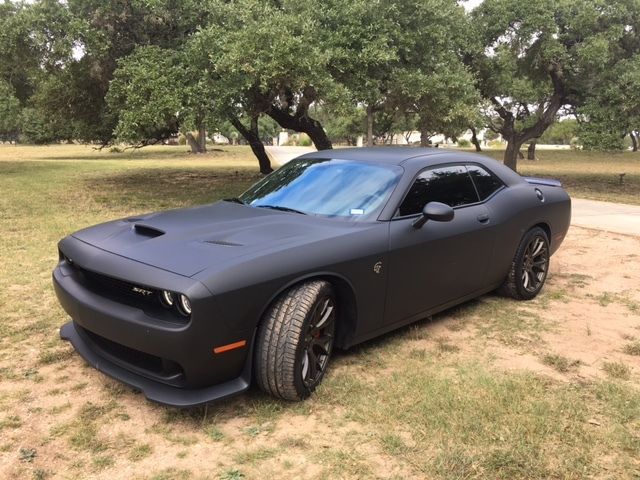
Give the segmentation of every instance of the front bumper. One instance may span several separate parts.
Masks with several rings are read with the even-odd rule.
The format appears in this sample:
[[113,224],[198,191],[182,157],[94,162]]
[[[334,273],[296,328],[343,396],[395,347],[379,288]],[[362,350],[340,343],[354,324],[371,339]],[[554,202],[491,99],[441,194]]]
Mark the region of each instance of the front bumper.
[[[59,302],[73,321],[63,326],[60,333],[62,338],[69,341],[86,361],[104,373],[142,391],[148,399],[164,404],[181,407],[188,407],[231,396],[247,389],[251,380],[252,360],[251,356],[254,330],[236,329],[234,319],[222,319],[217,299],[198,281],[99,250],[83,242],[68,237],[60,244],[65,256],[53,272],[53,284]],[[122,278],[122,274],[134,283],[155,288],[183,292],[192,300],[193,312],[187,322],[174,322],[142,305],[123,299],[87,281],[85,272],[89,264],[95,272],[113,278]],[[239,341],[246,340],[246,347],[219,354],[214,353],[215,347]]]
[[61,327],[60,332],[61,338],[70,342],[83,359],[93,367],[111,377],[141,391],[147,399],[165,405],[177,407],[191,407],[226,398],[242,393],[249,388],[251,375],[251,360],[249,355],[241,376],[214,386],[196,389],[187,389],[170,386],[150,379],[119,366],[97,353],[95,346],[83,336],[71,321]]

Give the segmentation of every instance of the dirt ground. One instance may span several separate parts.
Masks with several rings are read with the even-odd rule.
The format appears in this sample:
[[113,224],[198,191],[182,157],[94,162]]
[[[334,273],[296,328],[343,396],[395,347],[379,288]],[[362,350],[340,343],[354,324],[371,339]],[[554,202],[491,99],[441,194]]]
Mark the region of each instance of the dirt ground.
[[[572,227],[561,249],[553,258],[545,292],[532,303],[523,304],[488,296],[360,348],[355,354],[339,354],[323,387],[306,403],[291,405],[273,401],[254,390],[238,398],[192,411],[178,411],[148,403],[141,395],[91,369],[63,342],[56,348],[54,357],[42,359],[39,344],[32,344],[13,359],[0,362],[0,478],[156,478],[424,478],[425,473],[386,444],[376,425],[350,412],[347,382],[368,382],[367,375],[404,375],[403,358],[422,352],[455,352],[457,362],[480,362],[489,368],[510,372],[531,371],[554,382],[576,384],[614,377],[637,387],[640,376],[640,352],[634,349],[640,337],[640,238]],[[403,449],[420,449],[413,436],[398,432]],[[42,300],[45,308],[58,309],[53,295]],[[596,415],[588,421],[597,426],[602,420]],[[605,466],[596,476],[607,477]],[[60,310],[60,324],[66,319]],[[363,364],[371,367],[363,374]]]

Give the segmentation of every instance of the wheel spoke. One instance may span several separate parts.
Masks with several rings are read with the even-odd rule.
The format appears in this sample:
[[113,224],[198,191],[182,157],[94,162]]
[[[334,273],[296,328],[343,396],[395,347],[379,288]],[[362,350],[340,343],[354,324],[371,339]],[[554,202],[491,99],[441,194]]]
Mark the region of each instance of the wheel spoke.
[[523,253],[521,266],[522,270],[522,287],[529,292],[536,292],[540,287],[544,280],[548,266],[548,249],[546,241],[542,236],[538,235],[533,238],[527,245]]
[[335,303],[333,297],[329,296],[325,296],[318,299],[307,328],[307,332],[305,338],[305,349],[301,359],[302,362],[301,369],[302,380],[306,387],[313,388],[320,380],[330,357],[335,327]]
[[536,238],[532,247],[531,257],[534,258],[538,256],[544,246],[544,242],[539,238]]
[[318,349],[320,354],[323,355],[329,355],[329,349],[331,340],[330,336],[326,335],[315,340],[313,345]]
[[302,370],[301,374],[302,376],[303,381],[305,381],[306,380],[309,368],[309,357],[308,352],[305,352],[303,359]]
[[324,303],[321,309],[319,309],[320,313],[320,319],[314,327],[316,330],[322,328],[329,318],[330,318],[334,308],[330,303],[330,299],[328,297]]
[[309,369],[308,382],[314,382],[317,376],[318,371],[317,367],[318,365],[318,361],[316,356],[314,352],[313,353],[313,348],[309,348],[307,352],[309,363],[308,361]]
[[533,265],[531,269],[532,273],[544,273],[546,270],[546,265],[541,266],[537,266]]

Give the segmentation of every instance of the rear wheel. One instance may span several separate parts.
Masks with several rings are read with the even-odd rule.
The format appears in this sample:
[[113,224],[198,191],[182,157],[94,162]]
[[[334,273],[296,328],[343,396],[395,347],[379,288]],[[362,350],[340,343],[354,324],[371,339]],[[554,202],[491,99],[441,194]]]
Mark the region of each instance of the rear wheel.
[[331,286],[327,281],[315,280],[292,288],[279,297],[266,313],[258,329],[255,357],[256,380],[262,390],[277,397],[288,400],[301,400],[307,398],[321,382],[328,365],[334,341],[337,307],[335,295]]
[[549,266],[549,244],[546,232],[541,227],[534,227],[525,234],[517,250],[506,279],[498,291],[503,294],[519,300],[528,300],[534,298],[541,290],[546,280]]

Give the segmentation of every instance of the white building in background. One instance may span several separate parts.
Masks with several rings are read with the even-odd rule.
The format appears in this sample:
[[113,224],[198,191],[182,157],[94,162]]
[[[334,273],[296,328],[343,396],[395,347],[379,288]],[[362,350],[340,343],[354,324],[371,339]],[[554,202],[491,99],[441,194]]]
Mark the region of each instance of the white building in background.
[[[402,145],[419,144],[421,140],[421,135],[419,131],[414,131],[410,132],[403,132],[402,134],[398,134],[394,136],[392,144],[397,145]],[[451,139],[447,138],[443,135],[436,135],[431,138],[431,144],[450,145],[456,144]],[[458,138],[471,141],[472,135],[471,131],[468,130]],[[484,140],[484,135],[487,129],[484,129],[477,132],[477,137],[481,144]]]
[[276,145],[280,146],[285,145],[289,142],[289,135],[288,131],[284,130],[280,132],[279,132]]
[[212,135],[211,139],[213,143],[217,144],[221,144],[225,145],[230,143],[228,138],[219,133],[216,133]]
[[[419,145],[421,140],[421,135],[419,131],[411,131],[394,135],[391,145]],[[291,139],[287,130],[282,130],[277,137],[273,137],[273,145],[278,146],[287,145]],[[455,145],[456,143],[443,135],[439,134],[430,138],[433,145]],[[485,136],[486,129],[477,130],[477,137],[482,145],[486,145]],[[458,137],[458,140],[466,140],[470,142],[472,137],[472,131],[468,130]],[[363,134],[357,137],[357,147],[361,147],[366,146],[366,138]],[[377,144],[380,145],[379,141]]]

